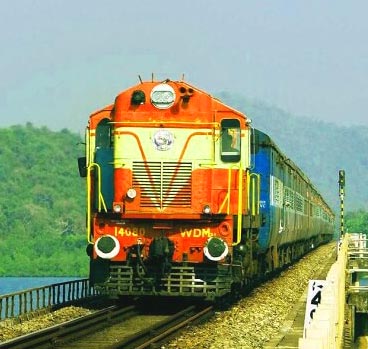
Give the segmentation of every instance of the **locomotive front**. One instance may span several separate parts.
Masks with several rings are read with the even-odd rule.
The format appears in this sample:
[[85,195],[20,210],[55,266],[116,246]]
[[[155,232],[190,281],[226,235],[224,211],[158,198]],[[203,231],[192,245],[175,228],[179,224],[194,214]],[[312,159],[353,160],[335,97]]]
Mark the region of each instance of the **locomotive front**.
[[143,82],[120,93],[113,104],[93,114],[90,119],[86,134],[87,222],[88,253],[90,257],[90,281],[110,296],[195,296],[214,299],[230,292],[235,283],[242,283],[243,261],[236,260],[245,248],[242,237],[242,226],[251,206],[248,193],[249,181],[250,141],[248,121],[245,115],[223,104],[208,94],[182,81],[167,81],[161,82]]

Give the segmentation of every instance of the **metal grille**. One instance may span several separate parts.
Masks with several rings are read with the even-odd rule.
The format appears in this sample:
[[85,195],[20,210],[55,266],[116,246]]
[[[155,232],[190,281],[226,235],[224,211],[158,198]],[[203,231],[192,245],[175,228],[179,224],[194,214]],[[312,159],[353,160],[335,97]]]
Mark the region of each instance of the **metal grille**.
[[232,269],[227,265],[223,267],[214,265],[210,266],[206,265],[190,266],[172,266],[170,273],[163,278],[155,281],[155,277],[143,279],[144,271],[141,265],[138,269],[140,277],[131,267],[121,265],[110,265],[110,277],[108,281],[99,288],[100,293],[118,296],[129,295],[181,296],[200,297],[208,299],[215,299],[231,292],[232,276]]
[[192,164],[187,162],[133,162],[133,186],[140,188],[141,198],[141,207],[155,207],[159,208],[172,207],[191,207],[191,192]]

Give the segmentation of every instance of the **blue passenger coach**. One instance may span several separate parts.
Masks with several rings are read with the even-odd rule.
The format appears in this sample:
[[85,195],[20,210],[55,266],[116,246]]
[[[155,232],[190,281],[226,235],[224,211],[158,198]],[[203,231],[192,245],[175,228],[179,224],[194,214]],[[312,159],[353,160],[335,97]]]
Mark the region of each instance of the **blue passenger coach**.
[[334,214],[330,208],[305,174],[286,156],[280,150],[268,135],[256,129],[252,129],[252,172],[259,175],[260,183],[259,206],[261,221],[257,237],[259,253],[265,256],[268,264],[267,270],[290,263],[295,257],[324,242],[331,240],[334,232]]

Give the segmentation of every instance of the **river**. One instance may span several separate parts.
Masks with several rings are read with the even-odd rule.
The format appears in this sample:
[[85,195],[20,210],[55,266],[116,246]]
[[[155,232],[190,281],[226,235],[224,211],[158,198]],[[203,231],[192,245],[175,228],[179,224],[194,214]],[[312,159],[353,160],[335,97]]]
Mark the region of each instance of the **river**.
[[76,280],[80,278],[74,277],[0,277],[0,295],[2,295],[19,291],[23,291],[23,290],[32,288],[45,286],[48,285],[71,280]]

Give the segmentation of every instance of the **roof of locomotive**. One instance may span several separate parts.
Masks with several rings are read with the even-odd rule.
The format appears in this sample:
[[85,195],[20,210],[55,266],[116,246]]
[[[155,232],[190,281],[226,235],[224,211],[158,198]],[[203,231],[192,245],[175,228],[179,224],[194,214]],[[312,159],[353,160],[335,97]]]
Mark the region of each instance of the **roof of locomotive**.
[[[238,118],[244,126],[249,124],[249,120],[245,114],[227,105],[207,92],[200,89],[184,81],[172,81],[168,79],[162,81],[143,81],[122,91],[116,96],[114,104],[109,105],[93,113],[90,118],[90,124],[101,119],[102,113],[105,117],[110,114],[109,118],[113,121],[121,119],[125,120],[134,114],[134,120],[137,120],[137,114],[139,113],[149,121],[150,115],[165,115],[166,120],[178,120],[178,114],[185,115],[189,120],[196,121],[218,122],[220,119],[232,117]],[[190,118],[192,114],[193,118]]]

